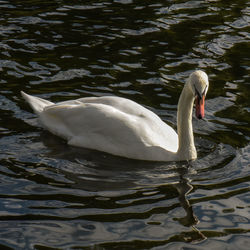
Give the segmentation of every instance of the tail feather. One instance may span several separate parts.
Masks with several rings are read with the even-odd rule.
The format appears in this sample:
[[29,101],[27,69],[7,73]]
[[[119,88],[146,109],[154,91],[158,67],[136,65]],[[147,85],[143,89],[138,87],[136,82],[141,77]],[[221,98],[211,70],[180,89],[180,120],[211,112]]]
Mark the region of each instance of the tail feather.
[[21,90],[21,94],[24,99],[29,103],[31,107],[34,111],[34,112],[38,114],[41,113],[46,106],[52,105],[55,104],[51,102],[38,97],[36,97],[29,95],[22,91]]

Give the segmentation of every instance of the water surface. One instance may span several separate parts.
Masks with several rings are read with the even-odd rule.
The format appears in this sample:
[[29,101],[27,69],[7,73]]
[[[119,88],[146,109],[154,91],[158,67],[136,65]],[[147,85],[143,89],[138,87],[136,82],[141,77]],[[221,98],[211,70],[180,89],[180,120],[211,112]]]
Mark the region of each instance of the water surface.
[[[249,160],[250,153],[249,138],[249,16],[250,12],[247,1],[218,1],[214,0],[200,1],[138,1],[134,0],[80,1],[4,1],[0,2],[0,166],[0,247],[4,249],[218,249],[247,249],[250,244],[250,229],[249,224],[250,200],[249,183],[250,179]],[[178,98],[187,77],[194,69],[202,69],[209,75],[210,85],[206,105],[206,120],[193,120],[196,147],[198,151],[198,159],[189,163],[157,163],[129,160],[90,150],[70,147],[64,141],[36,126],[36,117],[20,95],[20,90],[55,102],[88,96],[116,95],[134,100],[155,112],[176,130],[176,113]]]

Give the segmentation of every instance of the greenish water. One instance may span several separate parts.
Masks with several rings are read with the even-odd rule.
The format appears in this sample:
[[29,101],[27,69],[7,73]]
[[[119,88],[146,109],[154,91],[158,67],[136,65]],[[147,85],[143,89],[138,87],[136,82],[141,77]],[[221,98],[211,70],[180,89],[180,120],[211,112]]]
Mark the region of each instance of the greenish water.
[[[0,208],[0,249],[7,249],[249,249],[250,241],[250,185],[249,106],[249,26],[250,14],[248,1],[137,1],[133,0],[81,1],[14,1],[2,0],[0,4]],[[190,163],[152,163],[125,159],[94,151],[69,147],[64,141],[36,126],[36,117],[20,95],[21,90],[55,102],[88,96],[116,95],[132,99],[154,111],[165,121],[176,129],[176,113],[178,98],[186,78],[194,69],[202,69],[209,75],[210,85],[206,103],[206,119],[201,121],[193,119],[196,147],[198,151],[198,159]]]

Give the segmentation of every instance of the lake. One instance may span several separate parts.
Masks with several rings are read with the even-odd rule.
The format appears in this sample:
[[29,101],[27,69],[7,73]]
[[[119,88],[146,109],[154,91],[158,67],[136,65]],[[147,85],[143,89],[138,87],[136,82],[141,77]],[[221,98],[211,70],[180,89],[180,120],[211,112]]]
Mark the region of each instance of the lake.
[[[18,1],[2,0],[0,4],[0,216],[0,249],[9,249],[196,249],[249,249],[250,243],[250,142],[250,111],[249,80],[250,66],[249,47],[250,35],[249,31],[250,13],[248,1],[240,0],[236,1],[202,0],[184,1],[171,0],[141,1],[137,0],[75,1],[55,0],[47,1],[35,0]],[[196,69],[200,69],[208,73],[210,85],[207,97],[204,120],[193,119],[195,143],[198,154],[197,160],[186,162],[157,163],[127,159],[92,150],[71,147],[63,140],[47,132],[37,124],[36,116],[20,94],[21,90],[33,95],[56,102],[90,96],[114,95],[131,99],[150,109],[175,129],[178,98],[188,75]]]

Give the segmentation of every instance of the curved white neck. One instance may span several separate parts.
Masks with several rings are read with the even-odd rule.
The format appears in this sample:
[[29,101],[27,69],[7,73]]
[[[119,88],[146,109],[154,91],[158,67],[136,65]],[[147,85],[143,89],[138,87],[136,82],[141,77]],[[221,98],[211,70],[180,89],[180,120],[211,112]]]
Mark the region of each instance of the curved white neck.
[[192,123],[192,112],[194,100],[194,96],[189,88],[188,83],[186,83],[182,91],[180,98],[179,97],[177,116],[177,129],[179,144],[177,155],[180,160],[186,160],[195,159],[197,156],[194,141]]

